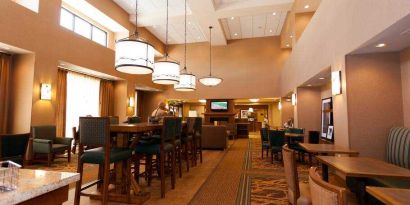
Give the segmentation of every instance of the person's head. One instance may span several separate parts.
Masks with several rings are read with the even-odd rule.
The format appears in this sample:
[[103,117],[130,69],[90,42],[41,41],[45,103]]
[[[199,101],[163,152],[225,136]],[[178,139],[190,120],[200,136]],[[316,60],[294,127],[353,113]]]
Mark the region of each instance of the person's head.
[[164,102],[159,102],[158,107],[160,109],[165,110],[166,108],[166,106]]

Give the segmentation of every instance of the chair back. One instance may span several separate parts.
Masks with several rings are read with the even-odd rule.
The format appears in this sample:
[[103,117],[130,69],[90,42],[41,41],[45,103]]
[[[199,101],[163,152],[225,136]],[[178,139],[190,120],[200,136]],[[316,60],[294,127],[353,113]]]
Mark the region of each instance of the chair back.
[[182,131],[182,118],[180,117],[176,117],[175,121],[176,119],[175,134],[175,138],[177,139],[181,139]]
[[56,126],[52,125],[45,125],[41,126],[34,126],[31,128],[32,132],[32,137],[36,139],[45,139],[54,141],[54,140],[56,137]]
[[260,131],[261,138],[262,142],[266,142],[269,141],[269,129],[267,128],[261,128]]
[[311,167],[309,171],[309,184],[311,195],[312,204],[317,205],[343,205],[347,204],[347,201],[346,190],[347,189],[336,186],[325,181],[321,178],[318,172],[317,167]]
[[136,116],[131,116],[133,117],[128,117],[127,122],[129,124],[134,124],[141,123],[141,118]]
[[79,140],[79,130],[78,132],[76,127],[73,127],[72,129],[73,139],[75,140]]
[[164,117],[163,120],[163,126],[161,138],[161,144],[163,144],[165,142],[172,142],[172,144],[175,140],[176,134],[177,128],[176,130],[177,124],[177,117]]
[[282,148],[283,159],[285,176],[287,185],[288,187],[288,197],[290,204],[295,205],[296,205],[297,200],[300,196],[299,184],[298,177],[296,159],[295,153],[293,150],[289,149],[287,145],[284,145]]
[[119,124],[119,117],[117,116],[109,116],[110,124]]
[[284,137],[285,132],[283,131],[274,130],[270,130],[268,135],[269,139],[268,141],[269,141],[271,147],[282,147],[285,143],[285,135]]
[[4,134],[0,135],[0,160],[18,156],[22,158],[23,159],[25,155],[27,148],[28,142],[30,137],[30,133],[26,133],[22,134]]
[[318,131],[309,131],[309,143],[314,144],[319,144],[319,140],[320,132]]
[[82,145],[96,147],[101,147],[106,145],[110,143],[110,118],[108,117],[80,117],[79,122],[79,132],[80,144]]
[[410,128],[397,127],[393,127],[390,131],[387,141],[386,154],[386,158],[388,162],[404,168],[410,169]]
[[186,119],[187,127],[186,132],[189,136],[190,135],[194,133],[195,119],[197,118],[193,117],[187,117]]
[[202,134],[202,118],[200,117],[196,117],[195,119],[194,128],[195,136],[201,136]]

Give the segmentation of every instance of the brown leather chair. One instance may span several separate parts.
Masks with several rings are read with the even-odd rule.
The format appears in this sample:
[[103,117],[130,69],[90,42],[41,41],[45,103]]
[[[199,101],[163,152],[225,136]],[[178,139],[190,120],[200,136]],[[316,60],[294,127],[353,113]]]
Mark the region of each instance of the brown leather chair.
[[226,126],[222,125],[215,126],[213,125],[203,125],[202,128],[202,148],[207,149],[225,149],[227,148],[228,140],[227,130]]
[[347,193],[345,188],[343,188],[336,186],[324,181],[320,176],[317,170],[317,167],[311,167],[309,171],[309,185],[311,193],[313,193],[311,197],[312,203],[315,205],[343,205],[347,204]]
[[311,204],[311,198],[310,194],[309,185],[306,183],[299,182],[298,177],[295,152],[287,147],[285,144],[282,148],[285,175],[286,179],[286,182],[288,186],[287,196],[290,204],[295,205],[307,205]]

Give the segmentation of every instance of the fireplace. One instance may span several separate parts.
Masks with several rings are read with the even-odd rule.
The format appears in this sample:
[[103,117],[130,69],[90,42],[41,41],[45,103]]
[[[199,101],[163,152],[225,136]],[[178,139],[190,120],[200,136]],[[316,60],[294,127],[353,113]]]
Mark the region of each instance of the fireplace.
[[215,121],[220,122],[229,122],[229,117],[210,117],[210,123],[213,124],[214,124]]

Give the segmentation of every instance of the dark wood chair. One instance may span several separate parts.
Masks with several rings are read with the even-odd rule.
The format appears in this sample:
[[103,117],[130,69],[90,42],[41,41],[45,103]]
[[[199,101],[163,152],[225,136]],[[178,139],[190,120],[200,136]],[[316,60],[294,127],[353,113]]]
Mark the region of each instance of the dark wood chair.
[[285,143],[285,139],[284,135],[285,133],[284,131],[274,130],[270,130],[268,135],[269,137],[269,147],[271,151],[271,163],[273,163],[274,157],[275,156],[277,160],[284,157],[281,157],[282,147]]
[[261,156],[262,160],[264,156],[264,151],[266,151],[266,157],[268,157],[269,149],[270,149],[269,136],[269,129],[267,128],[262,128],[260,129],[261,143]]
[[146,160],[146,168],[148,183],[149,186],[151,183],[153,171],[152,161],[154,154],[157,160],[156,164],[159,165],[159,175],[161,182],[161,197],[164,198],[165,196],[165,164],[166,160],[167,160],[171,170],[171,186],[174,190],[176,181],[175,177],[176,173],[176,147],[177,149],[176,141],[177,133],[180,128],[178,128],[178,123],[181,123],[182,119],[175,117],[164,117],[163,121],[163,125],[161,135],[153,135],[151,140],[141,141],[138,143],[135,149],[135,155],[133,156],[134,166],[134,176],[138,182],[139,181],[140,165],[140,161],[144,156]]
[[201,117],[197,117],[195,118],[194,129],[194,133],[193,137],[194,145],[194,155],[193,160],[195,167],[197,164],[197,156],[199,153],[199,159],[201,164],[203,162],[202,147],[202,119]]
[[[132,150],[127,148],[120,148],[112,147],[110,132],[110,118],[106,117],[80,117],[79,126],[80,131],[79,134],[79,155],[77,172],[80,173],[80,180],[76,183],[75,198],[74,205],[80,205],[80,196],[83,195],[82,191],[91,187],[97,184],[99,187],[102,183],[102,204],[107,204],[108,198],[108,187],[110,183],[109,179],[110,169],[110,164],[115,162],[126,161],[127,165],[125,182],[122,184],[126,186],[126,190],[129,200],[130,198],[130,183],[131,172],[130,161],[132,153]],[[83,166],[84,163],[94,164],[98,164],[100,168],[99,175],[97,180],[89,183],[82,188]],[[86,146],[97,147],[97,148],[86,150],[83,148]]]
[[0,161],[5,161],[9,160],[21,165],[22,166],[24,166],[24,160],[30,136],[30,133],[27,133],[23,134],[4,134],[0,135]]

